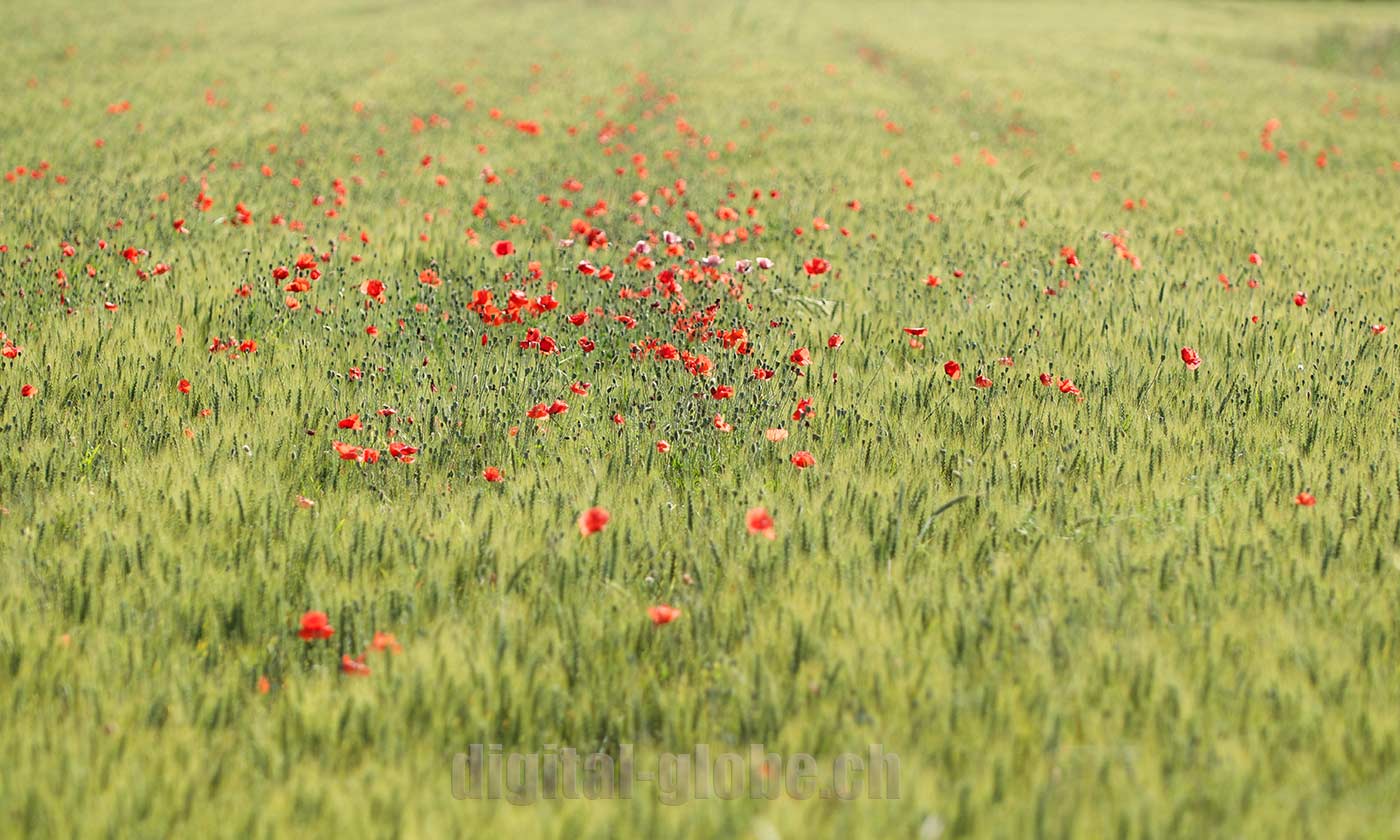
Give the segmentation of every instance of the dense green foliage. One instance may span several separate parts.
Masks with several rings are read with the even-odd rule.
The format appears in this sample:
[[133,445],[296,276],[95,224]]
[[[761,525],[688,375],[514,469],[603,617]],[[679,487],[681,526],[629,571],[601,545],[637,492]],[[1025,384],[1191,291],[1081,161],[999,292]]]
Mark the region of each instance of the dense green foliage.
[[[0,374],[0,811],[7,835],[388,835],[1033,837],[1392,836],[1400,832],[1400,397],[1394,319],[1400,267],[1400,61],[1393,5],[1036,5],[273,2],[107,5],[19,0],[0,61],[0,328],[17,351]],[[826,757],[880,743],[902,760],[899,800],[708,801],[667,808],[644,790],[632,801],[509,803],[453,799],[450,757],[475,742],[650,752],[752,743]],[[470,307],[477,289],[554,296],[559,308],[490,326]],[[706,375],[634,348],[651,338],[713,361]],[[370,651],[367,678],[340,672],[379,632],[394,634],[403,652]],[[307,643],[296,632],[305,610],[326,610],[335,636]],[[286,291],[300,253],[318,258],[309,291]],[[575,519],[595,504],[612,513],[606,529],[583,537]],[[382,451],[377,464],[341,460],[333,440]],[[746,510],[771,511],[776,539],[749,533]],[[519,346],[532,326],[558,341],[558,353]],[[650,236],[656,268],[644,272],[628,249]],[[387,451],[391,433],[420,450],[403,464]],[[608,247],[587,248],[577,221],[607,233]],[[648,606],[678,606],[678,620],[654,627]],[[570,410],[538,421],[526,411],[558,399]],[[658,273],[679,266],[678,292],[663,295]],[[579,260],[614,269],[611,282],[577,271]],[[667,256],[663,229],[696,242]],[[775,265],[742,276],[735,261],[760,257]],[[382,279],[383,304],[361,288]]]

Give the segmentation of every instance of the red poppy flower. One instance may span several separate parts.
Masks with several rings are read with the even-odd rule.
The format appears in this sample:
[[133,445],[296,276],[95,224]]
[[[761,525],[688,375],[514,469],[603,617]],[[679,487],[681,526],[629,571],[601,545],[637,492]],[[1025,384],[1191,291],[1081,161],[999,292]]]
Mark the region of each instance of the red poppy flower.
[[363,448],[339,441],[333,441],[333,448],[341,460],[354,461],[363,461],[365,452]]
[[1371,334],[1376,335],[1380,335],[1385,333],[1388,329],[1385,324],[1375,324],[1370,327]]
[[656,443],[656,451],[662,454],[669,453],[671,446],[666,440],[658,440]]
[[792,455],[790,459],[792,464],[799,469],[805,469],[815,465],[815,459],[811,452],[804,450],[799,450]]
[[368,297],[375,299],[382,303],[384,302],[384,286],[383,282],[377,279],[370,279],[361,284],[360,291]]
[[955,381],[961,377],[961,365],[955,361],[951,360],[945,363],[944,368],[945,374]]
[[992,380],[982,374],[978,374],[974,379],[974,383],[976,387],[983,389],[991,388],[993,384]]
[[732,398],[735,392],[731,386],[724,385],[720,385],[711,390],[711,396],[716,400],[722,400]]
[[307,611],[301,618],[298,634],[300,638],[307,641],[330,638],[334,633],[334,629],[330,626],[327,614],[321,611]]
[[610,522],[611,516],[608,511],[600,507],[591,507],[583,512],[579,517],[577,523],[581,535],[586,537],[601,530]]
[[30,398],[37,394],[37,388],[31,384],[23,384],[20,390],[21,397]]
[[1189,370],[1194,371],[1202,364],[1202,360],[1199,354],[1192,347],[1182,347],[1180,353],[1181,358],[1183,362]]
[[928,331],[928,327],[906,327],[902,330],[909,335],[915,337],[921,337],[926,335]]
[[1292,299],[1295,306],[1302,307],[1306,305],[1308,301],[1308,297],[1306,292],[1300,290],[1295,293]]
[[648,609],[648,616],[655,626],[667,624],[673,621],[681,615],[681,610],[664,604],[662,605],[653,606]]
[[514,253],[515,249],[513,243],[508,240],[496,241],[492,246],[492,251],[496,257],[505,257]]
[[402,652],[402,647],[393,634],[376,631],[373,636],[370,648],[377,652],[391,652],[396,654]]
[[827,260],[818,257],[814,257],[807,260],[803,266],[806,273],[810,276],[815,276],[824,274],[830,269],[830,264]]
[[352,658],[349,654],[343,654],[341,662],[341,670],[348,675],[353,676],[370,676],[371,670],[365,663],[365,655],[363,654],[356,658]]
[[840,347],[844,342],[844,337],[839,334],[834,334],[828,338],[827,345],[829,349],[835,349]]
[[483,470],[482,476],[487,482],[494,483],[498,483],[503,481],[503,476],[499,468],[495,467],[488,467]]
[[796,350],[790,355],[789,360],[794,364],[800,367],[804,367],[810,364],[811,360],[811,356],[810,352],[807,348],[803,347]]
[[1311,507],[1315,505],[1316,501],[1315,497],[1311,494],[1306,492],[1299,492],[1294,500],[1296,504],[1300,506]]
[[191,383],[186,379],[180,379],[177,385],[177,390],[183,394],[189,394],[191,391]]
[[346,430],[359,430],[363,429],[359,414],[352,414],[338,421],[338,428]]
[[747,511],[746,518],[747,529],[752,534],[761,535],[772,541],[776,536],[774,522],[770,514],[762,507],[756,507]]

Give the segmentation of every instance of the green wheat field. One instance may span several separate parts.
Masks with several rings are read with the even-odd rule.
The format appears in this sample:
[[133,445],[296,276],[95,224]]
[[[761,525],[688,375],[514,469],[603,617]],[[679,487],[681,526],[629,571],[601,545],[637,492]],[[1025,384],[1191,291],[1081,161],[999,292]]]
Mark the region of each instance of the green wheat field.
[[[0,60],[0,835],[42,837],[380,837],[1365,838],[1400,834],[1400,346],[1400,161],[1400,6],[1382,3],[685,2],[50,2],[11,0]],[[832,757],[878,744],[899,757],[898,797],[694,797],[669,805],[643,784],[630,797],[541,797],[529,804],[454,795],[454,757],[477,744],[657,757],[707,748]]]

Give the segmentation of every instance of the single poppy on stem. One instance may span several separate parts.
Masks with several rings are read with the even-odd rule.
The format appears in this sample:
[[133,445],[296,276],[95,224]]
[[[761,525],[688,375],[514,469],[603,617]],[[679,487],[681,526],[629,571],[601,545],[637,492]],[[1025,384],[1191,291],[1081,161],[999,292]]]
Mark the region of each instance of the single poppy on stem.
[[307,611],[301,618],[301,625],[298,634],[301,639],[308,641],[323,639],[327,639],[334,635],[334,628],[330,626],[327,614],[321,611]]
[[746,518],[747,529],[750,533],[763,536],[770,540],[774,540],[776,536],[774,520],[764,507],[755,507],[747,511]]
[[655,627],[670,623],[681,615],[681,610],[668,605],[663,604],[648,608],[648,615]]
[[578,527],[581,535],[586,537],[601,530],[610,522],[611,516],[609,512],[603,508],[594,506],[584,511],[577,520]]

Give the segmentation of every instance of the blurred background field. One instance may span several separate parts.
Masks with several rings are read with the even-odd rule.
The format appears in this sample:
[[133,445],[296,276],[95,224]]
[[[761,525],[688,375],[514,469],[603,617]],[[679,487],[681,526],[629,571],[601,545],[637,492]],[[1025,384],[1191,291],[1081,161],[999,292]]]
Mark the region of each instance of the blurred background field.
[[[1400,395],[1394,330],[1400,265],[1400,7],[1389,3],[935,4],[554,2],[53,3],[17,0],[0,63],[0,329],[21,351],[0,369],[0,810],[7,833],[41,836],[523,833],[542,836],[1377,837],[1400,835]],[[685,751],[698,743],[831,755],[881,743],[901,758],[900,800],[543,802],[527,807],[452,799],[450,760],[472,742]],[[691,313],[716,305],[715,330],[746,329],[749,355],[676,333],[677,312],[619,294],[653,282],[624,260],[633,242],[669,228],[724,258],[725,277],[685,287]],[[560,308],[495,328],[467,309],[476,290],[547,292]],[[331,441],[386,447],[389,429],[419,449],[413,463],[340,461]],[[629,353],[646,336],[712,357],[709,377]],[[320,268],[314,288],[290,294],[272,272],[309,252]],[[579,217],[608,232],[608,249],[558,248]],[[379,632],[394,634],[403,652],[370,651],[368,678],[340,672]],[[305,610],[327,611],[335,636],[309,644],[296,637]],[[574,520],[594,504],[612,512],[607,529],[582,538]],[[561,341],[557,355],[518,347],[534,325]],[[776,540],[747,532],[745,510],[771,511]],[[662,602],[683,610],[677,622],[653,627],[645,610]],[[578,273],[583,259],[618,270],[611,284]],[[525,412],[558,398],[571,410],[541,422]],[[736,259],[775,261],[736,285]],[[368,278],[383,280],[385,303],[365,303]],[[813,356],[800,377],[788,357],[802,346]],[[1187,345],[1205,361],[1189,372],[1177,354]]]

